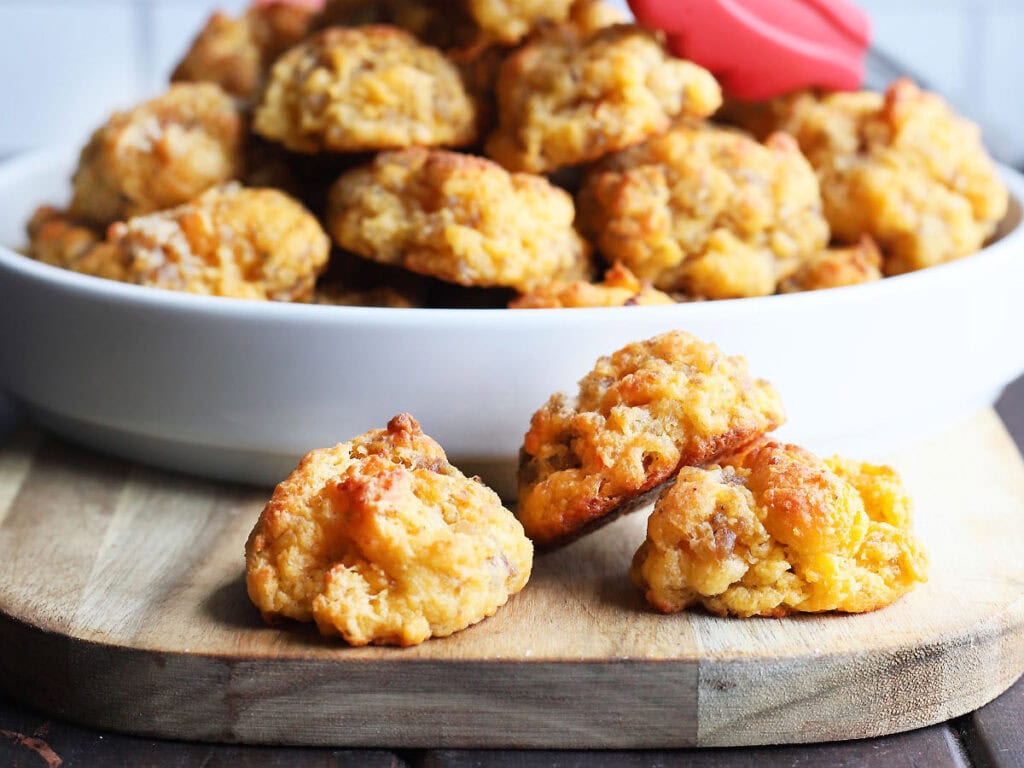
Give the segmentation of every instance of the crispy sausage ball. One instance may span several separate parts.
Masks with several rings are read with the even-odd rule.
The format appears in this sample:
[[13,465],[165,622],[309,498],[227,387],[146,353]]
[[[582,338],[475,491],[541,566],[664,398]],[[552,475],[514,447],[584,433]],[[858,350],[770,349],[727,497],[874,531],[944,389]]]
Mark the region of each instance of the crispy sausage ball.
[[[448,50],[447,55],[458,65],[467,88],[477,105],[480,135],[485,135],[495,126],[498,111],[497,96],[497,84],[502,65],[515,48],[500,44],[476,44]],[[589,35],[600,29],[625,22],[624,16],[618,9],[600,0],[577,0],[570,9],[570,15],[565,24],[581,35]]]
[[894,82],[884,95],[869,92],[828,94],[820,97],[805,93],[777,102],[769,111],[772,124],[793,134],[818,174],[827,218],[835,239],[855,244],[863,233],[872,236],[885,255],[884,273],[898,274],[940,264],[978,251],[1007,211],[1008,194],[982,144],[977,126],[954,113],[938,95],[925,92],[906,79]]
[[287,49],[300,42],[307,34],[312,14],[312,10],[290,2],[273,2],[254,6],[237,18],[218,11],[212,15],[172,74],[172,82],[215,82],[233,96],[248,100],[257,95],[274,60]]
[[320,29],[332,26],[359,26],[367,24],[389,24],[402,28],[427,43],[443,49],[466,49],[491,45],[514,46],[533,31],[551,24],[566,22],[587,33],[625,21],[625,17],[621,11],[603,0],[328,0],[324,8],[314,21],[313,28]]
[[97,228],[76,219],[66,212],[55,207],[43,205],[36,209],[27,226],[29,241],[29,254],[38,261],[55,266],[76,271],[84,271],[77,267],[83,260],[103,239],[102,234]]
[[418,145],[461,146],[475,141],[476,109],[465,88],[458,70],[439,50],[422,44],[401,29],[385,26],[369,26],[354,28],[328,28],[285,53],[273,65],[268,86],[255,113],[254,130],[266,138],[283,143],[289,149],[304,153],[369,151]]
[[720,88],[710,73],[694,64],[670,56],[654,34],[630,24],[601,28],[590,35],[581,35],[569,25],[539,36],[513,53],[503,64],[498,81],[499,128],[487,140],[486,153],[510,170],[543,172],[591,161],[667,130],[673,120],[681,116],[707,116],[721,104]]
[[509,304],[509,309],[578,308],[589,307],[646,306],[676,304],[675,300],[670,296],[653,288],[649,283],[639,280],[625,267],[617,263],[606,271],[603,282],[597,284],[582,281],[545,283],[529,293],[520,296]]
[[780,292],[785,293],[833,288],[861,284],[881,279],[882,255],[870,236],[864,235],[857,244],[823,249],[802,265],[795,273],[780,284]]
[[797,446],[765,441],[728,465],[705,468],[684,467],[656,504],[649,521],[647,538],[634,557],[630,575],[656,609],[670,614],[698,604],[719,615],[780,617],[795,612],[845,611],[862,613],[886,606],[926,579],[928,558],[911,531],[910,500],[892,468],[836,458],[824,460]]
[[97,130],[81,153],[78,168],[74,175],[70,213],[75,217],[103,226],[130,217],[168,208],[188,201],[211,187],[237,178],[242,161],[244,126],[239,110],[232,99],[215,84],[182,84],[172,85],[166,93],[126,111],[115,113],[106,124]]
[[328,260],[329,240],[316,219],[297,202],[278,190],[243,188],[234,184],[209,190],[194,201],[170,210],[134,218],[111,226],[107,242],[97,246],[92,273],[142,285],[214,296],[285,301],[304,301],[311,298],[315,279]]
[[588,173],[577,199],[581,229],[607,258],[619,260],[639,276],[665,291],[682,291],[691,296],[715,299],[774,294],[778,282],[793,273],[801,263],[826,245],[830,233],[823,217],[817,178],[791,136],[772,134],[763,145],[734,130],[694,123],[678,125],[668,132],[603,160]]
[[41,262],[80,273],[113,280],[126,281],[129,277],[126,264],[115,247],[103,238],[100,229],[73,217],[67,212],[48,206],[41,206],[34,214],[27,227],[30,240],[29,255]]
[[508,45],[517,43],[540,24],[566,21],[574,0],[465,0],[470,15],[487,37]]
[[316,24],[321,27],[339,24],[349,26],[372,23],[385,23],[399,26],[432,45],[444,48],[497,43],[504,45],[515,45],[538,26],[566,21],[574,0],[329,0]]
[[604,28],[627,23],[628,19],[620,9],[603,0],[575,0],[570,9],[569,16],[567,23],[574,27],[579,34],[590,35]]
[[555,394],[533,417],[520,454],[518,516],[537,546],[557,546],[604,522],[687,465],[710,462],[735,451],[783,423],[784,415],[780,398],[768,382],[752,378],[742,357],[725,357],[717,347],[677,330],[642,342],[629,344],[610,356],[599,359],[593,371],[580,380],[578,397],[573,400],[563,393]]
[[512,174],[483,158],[439,150],[417,148],[379,154],[371,165],[342,175],[332,190],[328,210],[328,227],[338,245],[346,250],[383,263],[400,265],[406,269],[465,286],[507,286],[525,292],[550,280],[582,278],[589,272],[589,247],[573,227],[575,211],[571,197],[542,178],[527,174]]
[[422,432],[418,423],[406,413],[393,418],[383,430],[372,430],[348,442],[308,453],[289,477],[277,486],[245,545],[249,596],[269,623],[283,617],[303,621],[314,620],[324,635],[341,635],[350,645],[387,644],[407,646],[451,634],[490,616],[526,585],[531,572],[533,551],[519,524],[493,491],[449,464],[441,447]]

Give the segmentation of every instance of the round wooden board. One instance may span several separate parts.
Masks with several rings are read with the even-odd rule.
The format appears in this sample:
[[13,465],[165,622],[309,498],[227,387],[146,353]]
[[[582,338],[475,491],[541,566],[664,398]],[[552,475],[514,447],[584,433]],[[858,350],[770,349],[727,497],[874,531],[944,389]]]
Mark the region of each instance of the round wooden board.
[[648,610],[626,576],[628,562],[645,531],[642,510],[559,552],[539,557],[529,586],[494,617],[450,638],[408,649],[354,648],[322,639],[308,626],[265,627],[244,593],[242,548],[267,492],[211,484],[104,459],[30,432],[19,433],[0,454],[0,684],[10,695],[58,716],[104,728],[165,737],[240,742],[403,747],[653,747],[742,745],[861,738],[919,727],[968,712],[1004,692],[1024,670],[1024,465],[994,413],[987,412],[913,451],[893,458],[917,501],[917,527],[933,558],[931,581],[890,608],[867,615],[734,620],[693,613],[664,617]]

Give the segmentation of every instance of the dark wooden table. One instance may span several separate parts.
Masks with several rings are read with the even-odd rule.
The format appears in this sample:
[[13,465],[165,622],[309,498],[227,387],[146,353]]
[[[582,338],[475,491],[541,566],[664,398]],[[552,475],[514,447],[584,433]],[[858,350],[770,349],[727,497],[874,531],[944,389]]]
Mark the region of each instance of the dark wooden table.
[[[870,740],[814,745],[756,748],[621,752],[469,751],[435,750],[399,751],[273,748],[186,743],[145,739],[100,732],[57,721],[0,697],[0,768],[73,768],[99,766],[135,768],[280,766],[290,768],[476,768],[485,766],[579,768],[628,768],[685,766],[689,768],[774,768],[781,765],[822,768],[890,766],[912,768],[1024,768],[1024,678],[1001,697],[976,712],[946,723],[902,734]],[[1024,450],[1024,377],[1009,388],[997,407],[1020,449]],[[0,411],[0,435],[9,418]]]

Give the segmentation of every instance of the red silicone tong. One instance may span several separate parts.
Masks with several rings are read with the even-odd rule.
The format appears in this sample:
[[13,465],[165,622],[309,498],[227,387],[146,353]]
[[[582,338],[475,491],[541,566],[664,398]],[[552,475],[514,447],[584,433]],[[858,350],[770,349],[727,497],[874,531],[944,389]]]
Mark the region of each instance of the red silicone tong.
[[628,0],[640,24],[665,31],[672,53],[704,66],[714,73],[728,95],[743,99],[765,99],[806,87],[817,87],[830,90],[855,90],[863,83],[865,55],[870,41],[870,23],[866,13],[847,0]]

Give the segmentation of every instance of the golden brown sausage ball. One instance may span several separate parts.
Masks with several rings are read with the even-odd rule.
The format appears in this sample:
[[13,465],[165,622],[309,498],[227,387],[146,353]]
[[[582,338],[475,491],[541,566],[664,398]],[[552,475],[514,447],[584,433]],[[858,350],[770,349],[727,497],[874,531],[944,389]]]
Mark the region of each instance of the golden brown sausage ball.
[[305,301],[311,298],[316,278],[326,265],[330,243],[316,219],[296,201],[278,190],[244,188],[234,184],[210,190],[191,202],[169,210],[134,218],[111,227],[107,242],[99,246],[110,271],[122,270],[121,280],[137,284],[200,294],[237,298],[284,301]]
[[697,65],[670,56],[655,35],[636,26],[621,25],[599,29],[591,35],[582,35],[566,26],[528,42],[505,60],[498,81],[499,128],[487,140],[486,154],[511,170],[541,173],[594,160],[640,142],[667,129],[680,116],[707,116],[721,104],[721,91],[711,74]]
[[794,135],[819,176],[825,213],[836,239],[855,244],[864,233],[875,239],[885,256],[884,273],[898,274],[947,262],[978,251],[1007,211],[1008,194],[982,144],[978,127],[955,113],[938,95],[923,91],[906,79],[894,82],[884,94],[867,92],[818,95],[803,93],[763,106],[750,127],[763,130],[767,125]]
[[125,111],[115,113],[106,124],[96,131],[82,152],[73,180],[73,196],[69,210],[73,216],[103,226],[122,219],[172,207],[188,201],[211,187],[236,178],[240,173],[243,154],[244,124],[236,103],[215,84],[174,84],[165,94]]
[[719,615],[780,617],[791,613],[828,611],[863,612],[884,607],[926,579],[928,558],[911,532],[910,499],[892,468],[836,458],[822,460],[801,447],[765,441],[728,465],[705,468],[684,467],[656,504],[648,524],[648,537],[635,555],[630,575],[654,607],[669,614],[698,604]]
[[457,632],[491,615],[528,582],[532,566],[533,548],[513,515],[503,507],[497,495],[477,479],[466,477],[449,463],[441,447],[422,432],[418,423],[406,413],[393,418],[384,429],[373,430],[332,448],[311,451],[275,490],[247,541],[246,552],[248,594],[268,622],[284,617],[301,621],[314,620],[324,635],[339,635],[351,645],[382,644],[409,646]]
[[369,166],[344,174],[331,192],[328,217],[329,230],[340,247],[364,257],[465,286],[508,286],[525,292],[549,280],[582,278],[589,273],[589,248],[573,227],[575,212],[571,196],[539,177],[527,174],[511,174],[487,159],[445,151],[416,148],[381,154]]
[[689,122],[601,161],[589,172],[578,196],[581,229],[605,257],[621,261],[641,278],[666,291],[681,291],[690,296],[715,299],[768,295],[803,262],[825,246],[829,238],[816,177],[792,137],[777,133],[762,144],[736,131]]
[[257,96],[275,59],[284,51],[300,42],[308,32],[312,15],[312,10],[291,2],[274,2],[253,6],[237,18],[218,11],[213,14],[199,33],[171,76],[174,82],[215,82],[227,92],[242,99],[249,100]]
[[281,55],[272,68],[269,83],[255,114],[254,130],[263,137],[279,142],[292,151],[311,153],[323,151],[346,152],[369,151],[418,145],[437,146],[463,146],[476,139],[476,107],[467,93],[458,69],[438,50],[421,43],[401,29],[385,26],[367,26],[355,28],[328,28]]

